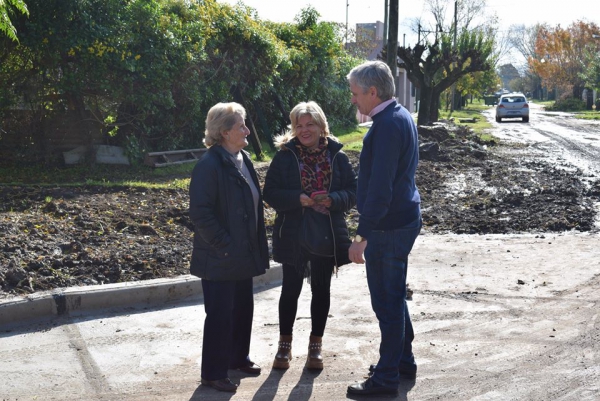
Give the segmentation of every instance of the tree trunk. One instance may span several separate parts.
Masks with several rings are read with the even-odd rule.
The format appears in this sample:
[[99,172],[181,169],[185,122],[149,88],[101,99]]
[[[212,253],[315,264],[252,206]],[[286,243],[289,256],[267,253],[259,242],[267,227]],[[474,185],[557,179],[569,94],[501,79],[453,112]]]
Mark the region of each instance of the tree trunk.
[[419,125],[430,125],[434,122],[438,120],[439,114],[440,93],[432,88],[430,87],[422,87],[421,90],[420,106],[419,109],[417,123]]

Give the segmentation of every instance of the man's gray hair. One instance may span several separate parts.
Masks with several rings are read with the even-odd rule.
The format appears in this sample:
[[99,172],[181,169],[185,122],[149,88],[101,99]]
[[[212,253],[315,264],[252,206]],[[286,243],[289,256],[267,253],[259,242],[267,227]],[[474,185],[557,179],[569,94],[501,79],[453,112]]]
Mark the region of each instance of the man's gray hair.
[[390,69],[387,64],[381,61],[368,61],[352,69],[347,76],[349,82],[361,88],[365,92],[371,87],[376,87],[378,98],[384,101],[386,101],[394,97],[395,91],[395,84]]

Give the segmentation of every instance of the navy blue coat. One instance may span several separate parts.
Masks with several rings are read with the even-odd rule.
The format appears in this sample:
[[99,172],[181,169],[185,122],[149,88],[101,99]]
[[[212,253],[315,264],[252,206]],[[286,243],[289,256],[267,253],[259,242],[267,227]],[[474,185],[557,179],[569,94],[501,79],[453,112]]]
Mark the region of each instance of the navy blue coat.
[[373,116],[373,124],[363,139],[363,146],[360,157],[357,198],[357,209],[360,215],[357,233],[368,239],[372,230],[391,230],[401,228],[420,217],[420,197],[415,181],[415,176],[419,158],[418,139],[418,130],[408,110],[395,101]]
[[[269,265],[269,258],[263,209],[262,196],[259,200],[258,210],[255,209],[251,191],[246,179],[232,161],[228,152],[218,144],[210,148],[197,163],[192,173],[189,191],[190,197],[189,215],[194,225],[194,239],[190,271],[192,275],[205,279],[218,281],[227,280],[241,280],[264,274]],[[257,176],[248,154],[242,150],[244,162],[250,172],[255,185],[260,188]]]

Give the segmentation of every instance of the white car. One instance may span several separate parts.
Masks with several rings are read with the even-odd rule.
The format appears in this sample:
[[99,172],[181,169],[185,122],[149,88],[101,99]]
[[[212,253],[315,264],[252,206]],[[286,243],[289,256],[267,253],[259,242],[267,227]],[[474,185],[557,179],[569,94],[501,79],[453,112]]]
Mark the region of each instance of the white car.
[[520,93],[510,93],[501,95],[496,106],[496,121],[501,122],[503,118],[522,118],[523,122],[529,122],[529,104],[524,94]]

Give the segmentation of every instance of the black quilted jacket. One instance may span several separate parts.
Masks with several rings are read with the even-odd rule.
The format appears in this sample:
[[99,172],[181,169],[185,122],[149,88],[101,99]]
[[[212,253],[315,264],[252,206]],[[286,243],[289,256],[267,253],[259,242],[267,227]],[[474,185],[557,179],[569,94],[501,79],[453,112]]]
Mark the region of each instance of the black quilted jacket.
[[[276,262],[294,265],[299,259],[299,246],[298,242],[300,225],[302,217],[302,207],[300,201],[302,190],[298,155],[292,140],[284,145],[274,156],[266,175],[263,195],[266,203],[275,209],[277,213],[273,231],[273,257]],[[346,154],[341,151],[343,145],[336,141],[329,139],[328,148],[332,161],[332,177],[329,194],[332,200],[330,211],[330,217],[333,230],[336,250],[335,257],[335,267],[350,263],[348,256],[348,249],[351,243],[344,215],[356,204],[356,189],[357,181],[355,173]]]
[[[262,202],[260,198],[258,210],[255,209],[251,191],[244,177],[234,164],[226,150],[217,145],[211,147],[197,163],[193,171],[190,186],[190,217],[195,227],[194,240],[190,270],[191,274],[204,279],[213,280],[242,280],[263,274],[269,266],[269,258]],[[251,174],[256,187],[259,188],[258,178],[247,154],[242,151],[244,162]]]

